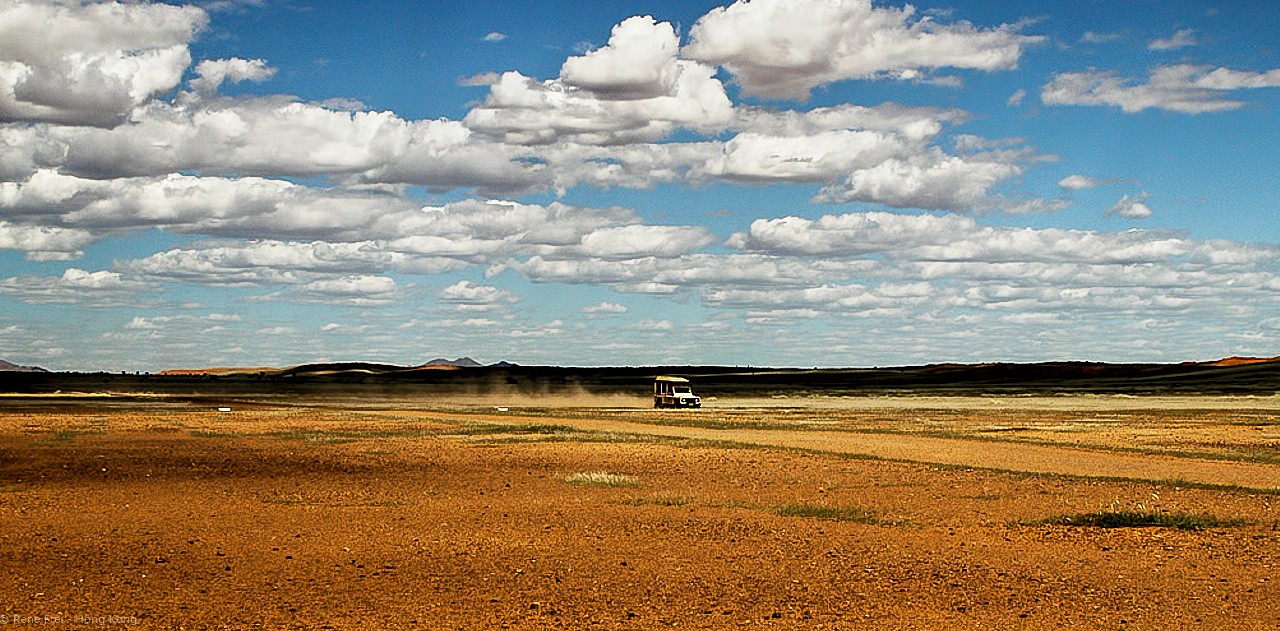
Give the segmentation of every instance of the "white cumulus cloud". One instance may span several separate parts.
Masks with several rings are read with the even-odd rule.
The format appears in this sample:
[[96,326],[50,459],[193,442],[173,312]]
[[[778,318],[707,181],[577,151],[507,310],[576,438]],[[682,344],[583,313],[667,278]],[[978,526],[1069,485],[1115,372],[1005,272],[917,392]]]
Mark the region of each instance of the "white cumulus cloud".
[[415,154],[440,159],[450,150],[465,145],[471,133],[457,122],[427,120],[410,123],[390,112],[351,112],[274,97],[248,99],[180,100],[176,103],[152,103],[134,112],[130,125],[109,129],[51,129],[45,134],[64,149],[57,165],[64,171],[98,178],[155,175],[184,171],[213,175],[222,174],[280,176],[356,173],[384,167]]
[[157,287],[152,283],[128,279],[120,273],[105,270],[89,271],[72,267],[65,270],[61,276],[22,276],[0,279],[0,295],[5,295],[20,301],[35,304],[57,304],[78,303],[95,307],[109,307],[138,304],[142,296],[156,291]]
[[[1166,232],[1156,231],[1130,231],[1115,233],[1050,228],[1040,229],[984,226],[971,218],[952,215],[905,215],[881,212],[825,215],[817,220],[795,217],[755,220],[747,233],[736,233],[727,244],[740,250],[783,256],[821,257],[884,254],[894,259],[925,262],[960,261],[993,263],[1016,262],[1044,262],[1086,264],[1166,263],[1177,257],[1192,256],[1203,257],[1196,244]],[[1212,251],[1233,249],[1225,245]]]
[[813,87],[845,79],[870,79],[888,75],[913,80],[921,71],[949,67],[994,71],[1015,68],[1024,48],[1044,38],[1019,34],[1016,27],[979,28],[966,23],[943,24],[929,18],[917,16],[913,8],[875,7],[870,0],[740,0],[729,6],[717,8],[704,15],[690,30],[690,42],[682,52],[685,57],[726,67],[743,87],[744,94],[777,98],[806,99]]
[[1115,180],[1093,178],[1077,174],[1073,174],[1058,181],[1058,186],[1064,189],[1073,191],[1092,188],[1112,183]]
[[1122,77],[1118,73],[1105,71],[1058,74],[1042,89],[1041,98],[1046,105],[1108,105],[1120,107],[1124,112],[1134,113],[1153,108],[1192,114],[1224,111],[1242,108],[1246,102],[1229,97],[1236,90],[1280,87],[1280,69],[1263,72],[1242,71],[1185,64],[1156,67],[1145,80]]
[[266,61],[261,59],[247,60],[239,58],[222,59],[201,61],[195,68],[196,77],[190,81],[190,85],[197,93],[211,95],[226,81],[237,83],[247,80],[258,82],[263,81],[274,75],[275,69],[267,66]]
[[1195,36],[1195,29],[1180,29],[1172,36],[1168,38],[1162,38],[1151,41],[1148,45],[1148,49],[1156,51],[1167,51],[1197,45],[1198,42]]
[[814,201],[837,204],[857,201],[883,204],[897,208],[911,208],[965,212],[981,208],[991,188],[1002,181],[1022,173],[1022,168],[1010,163],[945,155],[936,150],[907,158],[893,158],[875,165],[853,171],[844,182],[825,186]]
[[[0,220],[0,249],[18,250],[24,252],[28,260],[44,261],[55,260],[67,260],[78,258],[82,253],[81,249],[98,240],[90,232],[78,229],[69,229],[47,226],[34,226],[16,225]],[[0,189],[1,196],[4,189]]]
[[892,159],[905,158],[924,149],[920,143],[896,134],[848,129],[827,131],[801,136],[769,136],[753,133],[741,133],[725,143],[722,154],[705,162],[695,171],[700,176],[751,182],[792,182],[827,183],[859,170],[873,168]]
[[567,85],[588,90],[605,99],[614,100],[633,100],[675,95],[681,70],[677,57],[679,39],[670,23],[656,21],[650,16],[634,16],[615,26],[607,45],[582,56],[568,58],[561,67],[560,78]]
[[441,302],[451,303],[466,307],[480,308],[488,310],[508,305],[518,301],[519,297],[504,289],[492,286],[478,284],[464,280],[446,287],[440,291],[438,297]]
[[[545,144],[565,139],[585,144],[615,144],[661,140],[680,128],[708,131],[720,130],[733,119],[733,107],[713,69],[694,62],[680,60],[676,65],[678,72],[670,92],[644,98],[640,92],[621,94],[638,98],[616,99],[571,85],[561,79],[538,81],[515,72],[504,72],[489,88],[489,94],[481,105],[469,111],[462,122],[470,129],[515,145]],[[611,87],[616,91],[649,89],[633,83],[622,82]],[[602,81],[598,87],[611,88]]]
[[108,127],[122,123],[132,109],[156,95],[176,87],[191,60],[187,45],[207,22],[207,14],[198,7],[150,3],[30,1],[6,0],[0,3],[0,122],[41,122]]
[[394,279],[385,276],[348,274],[335,278],[322,278],[293,287],[289,290],[309,301],[344,304],[356,306],[369,306],[393,303],[399,296],[400,288]]
[[[239,286],[244,287],[306,284],[314,281],[357,274],[362,278],[393,267],[403,256],[381,250],[370,243],[284,242],[278,241],[251,241],[167,250],[139,259],[118,261],[115,267],[130,275],[157,281],[175,281],[220,286]],[[317,285],[318,289],[342,287],[342,283],[328,285]],[[386,282],[380,280],[362,282]]]
[[617,315],[626,313],[630,310],[626,306],[616,303],[602,302],[598,304],[582,308],[580,312],[590,315]]
[[598,229],[584,236],[578,246],[559,249],[552,255],[558,258],[568,256],[584,258],[616,259],[635,259],[647,257],[673,257],[683,255],[712,244],[716,240],[702,227],[684,226],[628,225]]
[[52,170],[40,170],[24,183],[0,183],[0,209],[11,215],[56,222],[68,228],[102,233],[111,229],[161,227],[176,233],[247,237],[266,236],[277,238],[314,238],[356,235],[380,216],[411,207],[409,200],[360,191],[311,188],[282,180],[253,177],[236,178],[202,177],[174,174],[166,176],[99,180],[64,175]]
[[1135,219],[1141,219],[1150,217],[1154,214],[1150,207],[1145,203],[1150,194],[1144,192],[1138,195],[1131,196],[1126,194],[1111,208],[1107,212],[1108,215],[1118,215],[1126,218]]

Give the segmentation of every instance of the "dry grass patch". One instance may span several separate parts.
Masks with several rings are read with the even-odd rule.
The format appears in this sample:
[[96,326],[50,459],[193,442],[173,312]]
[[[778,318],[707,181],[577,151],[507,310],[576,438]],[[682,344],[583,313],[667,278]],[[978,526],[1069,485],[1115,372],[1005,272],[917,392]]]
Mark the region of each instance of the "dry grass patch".
[[638,477],[602,471],[595,472],[579,472],[570,474],[562,478],[564,482],[572,485],[602,487],[636,487],[641,485]]

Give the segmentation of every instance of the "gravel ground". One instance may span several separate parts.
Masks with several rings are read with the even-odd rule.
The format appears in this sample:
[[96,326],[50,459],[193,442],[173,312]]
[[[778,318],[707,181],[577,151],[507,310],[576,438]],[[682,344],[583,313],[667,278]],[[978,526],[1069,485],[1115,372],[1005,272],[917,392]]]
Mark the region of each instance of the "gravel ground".
[[[471,414],[467,426],[448,414],[312,409],[246,408],[227,414],[205,409],[37,406],[0,412],[0,616],[13,628],[266,629],[656,629],[660,628],[897,629],[1268,629],[1280,627],[1280,602],[1272,575],[1280,554],[1274,494],[1022,473],[802,452],[763,445],[740,449],[679,434],[653,438],[571,433],[528,427],[476,432],[487,417]],[[1187,513],[1244,520],[1241,525],[1190,530],[1166,528],[1089,528],[1033,524],[1041,518],[1109,510]],[[618,473],[619,486],[568,484],[568,475],[589,472]],[[571,425],[579,415],[550,411],[538,422]],[[814,432],[775,430],[780,441],[811,436]],[[976,461],[991,443],[972,441],[970,455]]]

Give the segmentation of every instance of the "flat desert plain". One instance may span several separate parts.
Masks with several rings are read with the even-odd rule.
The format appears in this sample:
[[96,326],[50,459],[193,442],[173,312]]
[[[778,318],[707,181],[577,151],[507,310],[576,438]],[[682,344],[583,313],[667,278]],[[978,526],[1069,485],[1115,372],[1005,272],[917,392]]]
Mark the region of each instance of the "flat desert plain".
[[266,629],[1272,629],[1280,627],[1280,512],[1280,399],[1273,397],[1045,397],[721,399],[695,411],[652,410],[644,399],[287,400],[224,401],[134,397],[0,397],[0,618],[11,628]]

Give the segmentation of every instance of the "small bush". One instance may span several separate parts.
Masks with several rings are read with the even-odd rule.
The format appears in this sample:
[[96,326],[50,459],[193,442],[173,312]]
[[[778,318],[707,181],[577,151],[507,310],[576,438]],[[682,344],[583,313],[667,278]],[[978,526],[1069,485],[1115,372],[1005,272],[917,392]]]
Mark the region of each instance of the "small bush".
[[568,475],[562,481],[574,485],[604,487],[635,487],[640,485],[639,479],[633,476],[600,471],[598,472],[581,472]]

